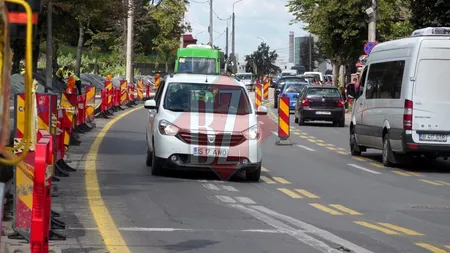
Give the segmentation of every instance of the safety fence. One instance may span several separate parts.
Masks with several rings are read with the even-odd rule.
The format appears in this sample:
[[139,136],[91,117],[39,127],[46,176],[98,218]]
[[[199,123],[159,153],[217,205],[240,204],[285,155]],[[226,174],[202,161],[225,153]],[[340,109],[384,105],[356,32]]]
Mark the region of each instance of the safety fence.
[[[53,193],[57,192],[57,183],[61,181],[60,177],[69,177],[71,172],[77,171],[65,161],[71,146],[77,146],[81,144],[80,135],[88,132],[95,128],[95,118],[99,116],[108,118],[118,111],[136,105],[140,102],[154,95],[156,90],[149,85],[140,80],[135,84],[129,84],[122,80],[120,87],[114,87],[111,81],[105,81],[103,89],[98,92],[95,86],[85,86],[84,92],[80,95],[74,90],[69,89],[62,93],[58,103],[58,96],[52,93],[34,93],[32,101],[26,101],[24,92],[15,95],[15,123],[14,144],[25,146],[23,138],[26,127],[26,103],[32,103],[35,110],[34,124],[32,124],[32,131],[35,135],[35,139],[30,141],[30,149],[26,154],[24,160],[16,165],[14,170],[13,209],[13,234],[8,235],[9,239],[25,240],[30,243],[30,252],[35,253],[49,253],[49,241],[56,240],[66,240],[66,236],[60,231],[67,227],[61,219],[61,214],[52,209],[52,199]],[[13,159],[14,155],[19,156],[25,153],[21,147],[5,158]],[[99,92],[101,101],[96,114],[96,101]]]

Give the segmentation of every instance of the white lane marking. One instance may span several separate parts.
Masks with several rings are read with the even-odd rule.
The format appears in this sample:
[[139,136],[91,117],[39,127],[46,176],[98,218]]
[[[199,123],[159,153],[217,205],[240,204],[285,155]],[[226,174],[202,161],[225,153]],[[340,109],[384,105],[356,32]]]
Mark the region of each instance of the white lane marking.
[[234,192],[238,192],[238,191],[235,187],[226,185],[221,186],[226,190],[229,191]]
[[248,208],[238,204],[232,204],[231,206],[251,215],[257,219],[271,226],[280,230],[298,240],[303,243],[308,245],[322,252],[327,253],[342,253],[342,251],[339,251],[333,248],[321,241],[313,237],[308,235],[304,231],[294,229],[293,227],[289,226],[284,223],[266,215],[253,209]]
[[220,189],[216,186],[212,184],[203,184],[203,188],[204,187],[209,190],[214,190],[219,191]]
[[374,253],[372,252],[335,235],[325,230],[319,228],[307,223],[296,219],[286,215],[281,214],[269,209],[262,206],[252,206],[252,208],[265,213],[279,219],[298,227],[303,231],[307,233],[316,235],[326,240],[352,250],[353,252],[364,253]]
[[202,183],[223,183],[223,181],[215,180],[197,180],[197,182]]
[[278,132],[272,131],[272,134],[278,136]]
[[350,166],[364,171],[375,174],[381,174],[381,173],[368,169],[358,165],[352,164],[347,164]]
[[316,151],[314,149],[301,145],[297,145],[297,147],[299,147],[309,151]]
[[257,203],[253,200],[247,197],[235,197],[238,201],[239,202],[246,204],[255,204]]
[[207,183],[209,181],[205,180],[197,180],[197,182],[202,183]]
[[[156,228],[134,227],[122,227],[117,229],[120,231],[135,232],[178,232],[176,231],[185,232],[229,232],[233,233],[237,232],[252,233],[261,233],[280,234],[284,232],[277,229],[255,229],[233,230],[228,230],[206,229],[193,229],[171,228]],[[80,230],[95,231],[99,229],[97,228],[91,228],[73,227],[69,227],[68,230]]]
[[232,198],[228,196],[226,196],[216,195],[216,197],[220,200],[225,203],[237,203],[235,202],[237,201]]

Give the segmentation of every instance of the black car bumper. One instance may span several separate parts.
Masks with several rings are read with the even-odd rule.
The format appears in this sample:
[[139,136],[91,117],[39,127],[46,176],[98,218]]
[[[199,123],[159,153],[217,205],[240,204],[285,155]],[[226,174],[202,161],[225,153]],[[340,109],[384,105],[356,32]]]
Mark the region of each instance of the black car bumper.
[[[306,120],[321,121],[331,121],[335,122],[343,120],[345,120],[345,110],[344,108],[340,108],[336,109],[336,108],[331,109],[321,108],[302,108],[301,113],[301,115],[302,119]],[[325,114],[328,113],[329,111],[329,114]]]
[[432,154],[435,154],[439,156],[443,156],[450,157],[450,145],[446,144],[430,144],[418,143],[414,142],[414,141],[411,134],[406,134],[404,131],[403,136],[403,149],[408,153]]

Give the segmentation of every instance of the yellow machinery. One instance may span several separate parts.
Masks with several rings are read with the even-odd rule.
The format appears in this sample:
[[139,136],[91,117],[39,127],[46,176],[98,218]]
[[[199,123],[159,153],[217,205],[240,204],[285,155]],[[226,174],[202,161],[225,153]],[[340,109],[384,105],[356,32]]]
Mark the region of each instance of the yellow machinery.
[[[0,80],[0,152],[4,158],[0,158],[0,164],[13,165],[17,164],[22,161],[29,151],[30,145],[30,141],[32,137],[32,131],[31,127],[33,106],[32,101],[32,53],[33,27],[37,22],[37,17],[33,13],[29,3],[23,0],[0,0],[0,69],[1,73]],[[24,75],[25,85],[24,89],[25,93],[25,126],[22,140],[13,146],[7,147],[10,131],[9,125],[10,105],[10,92],[11,86],[10,79],[12,59],[12,53],[10,47],[11,25],[15,25],[14,30],[15,36],[22,36],[16,33],[21,27],[25,27],[24,31],[26,43],[25,44],[25,73]],[[19,150],[21,154],[17,156],[13,153]],[[11,5],[13,8],[8,9]]]

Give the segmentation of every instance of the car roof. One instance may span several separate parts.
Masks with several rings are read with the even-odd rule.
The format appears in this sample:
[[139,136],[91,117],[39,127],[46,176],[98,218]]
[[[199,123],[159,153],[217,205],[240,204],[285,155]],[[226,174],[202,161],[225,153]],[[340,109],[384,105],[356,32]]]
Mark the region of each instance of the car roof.
[[182,73],[178,73],[176,74],[170,75],[167,80],[168,83],[172,82],[181,83],[202,83],[207,84],[205,83],[213,84],[228,85],[233,86],[233,85],[237,86],[241,86],[238,81],[234,78],[225,75],[211,74],[198,74]]
[[331,86],[324,85],[326,86],[312,85],[314,86],[310,86],[306,87],[309,89],[314,88],[321,88],[334,89],[338,89],[338,87],[330,85]]

